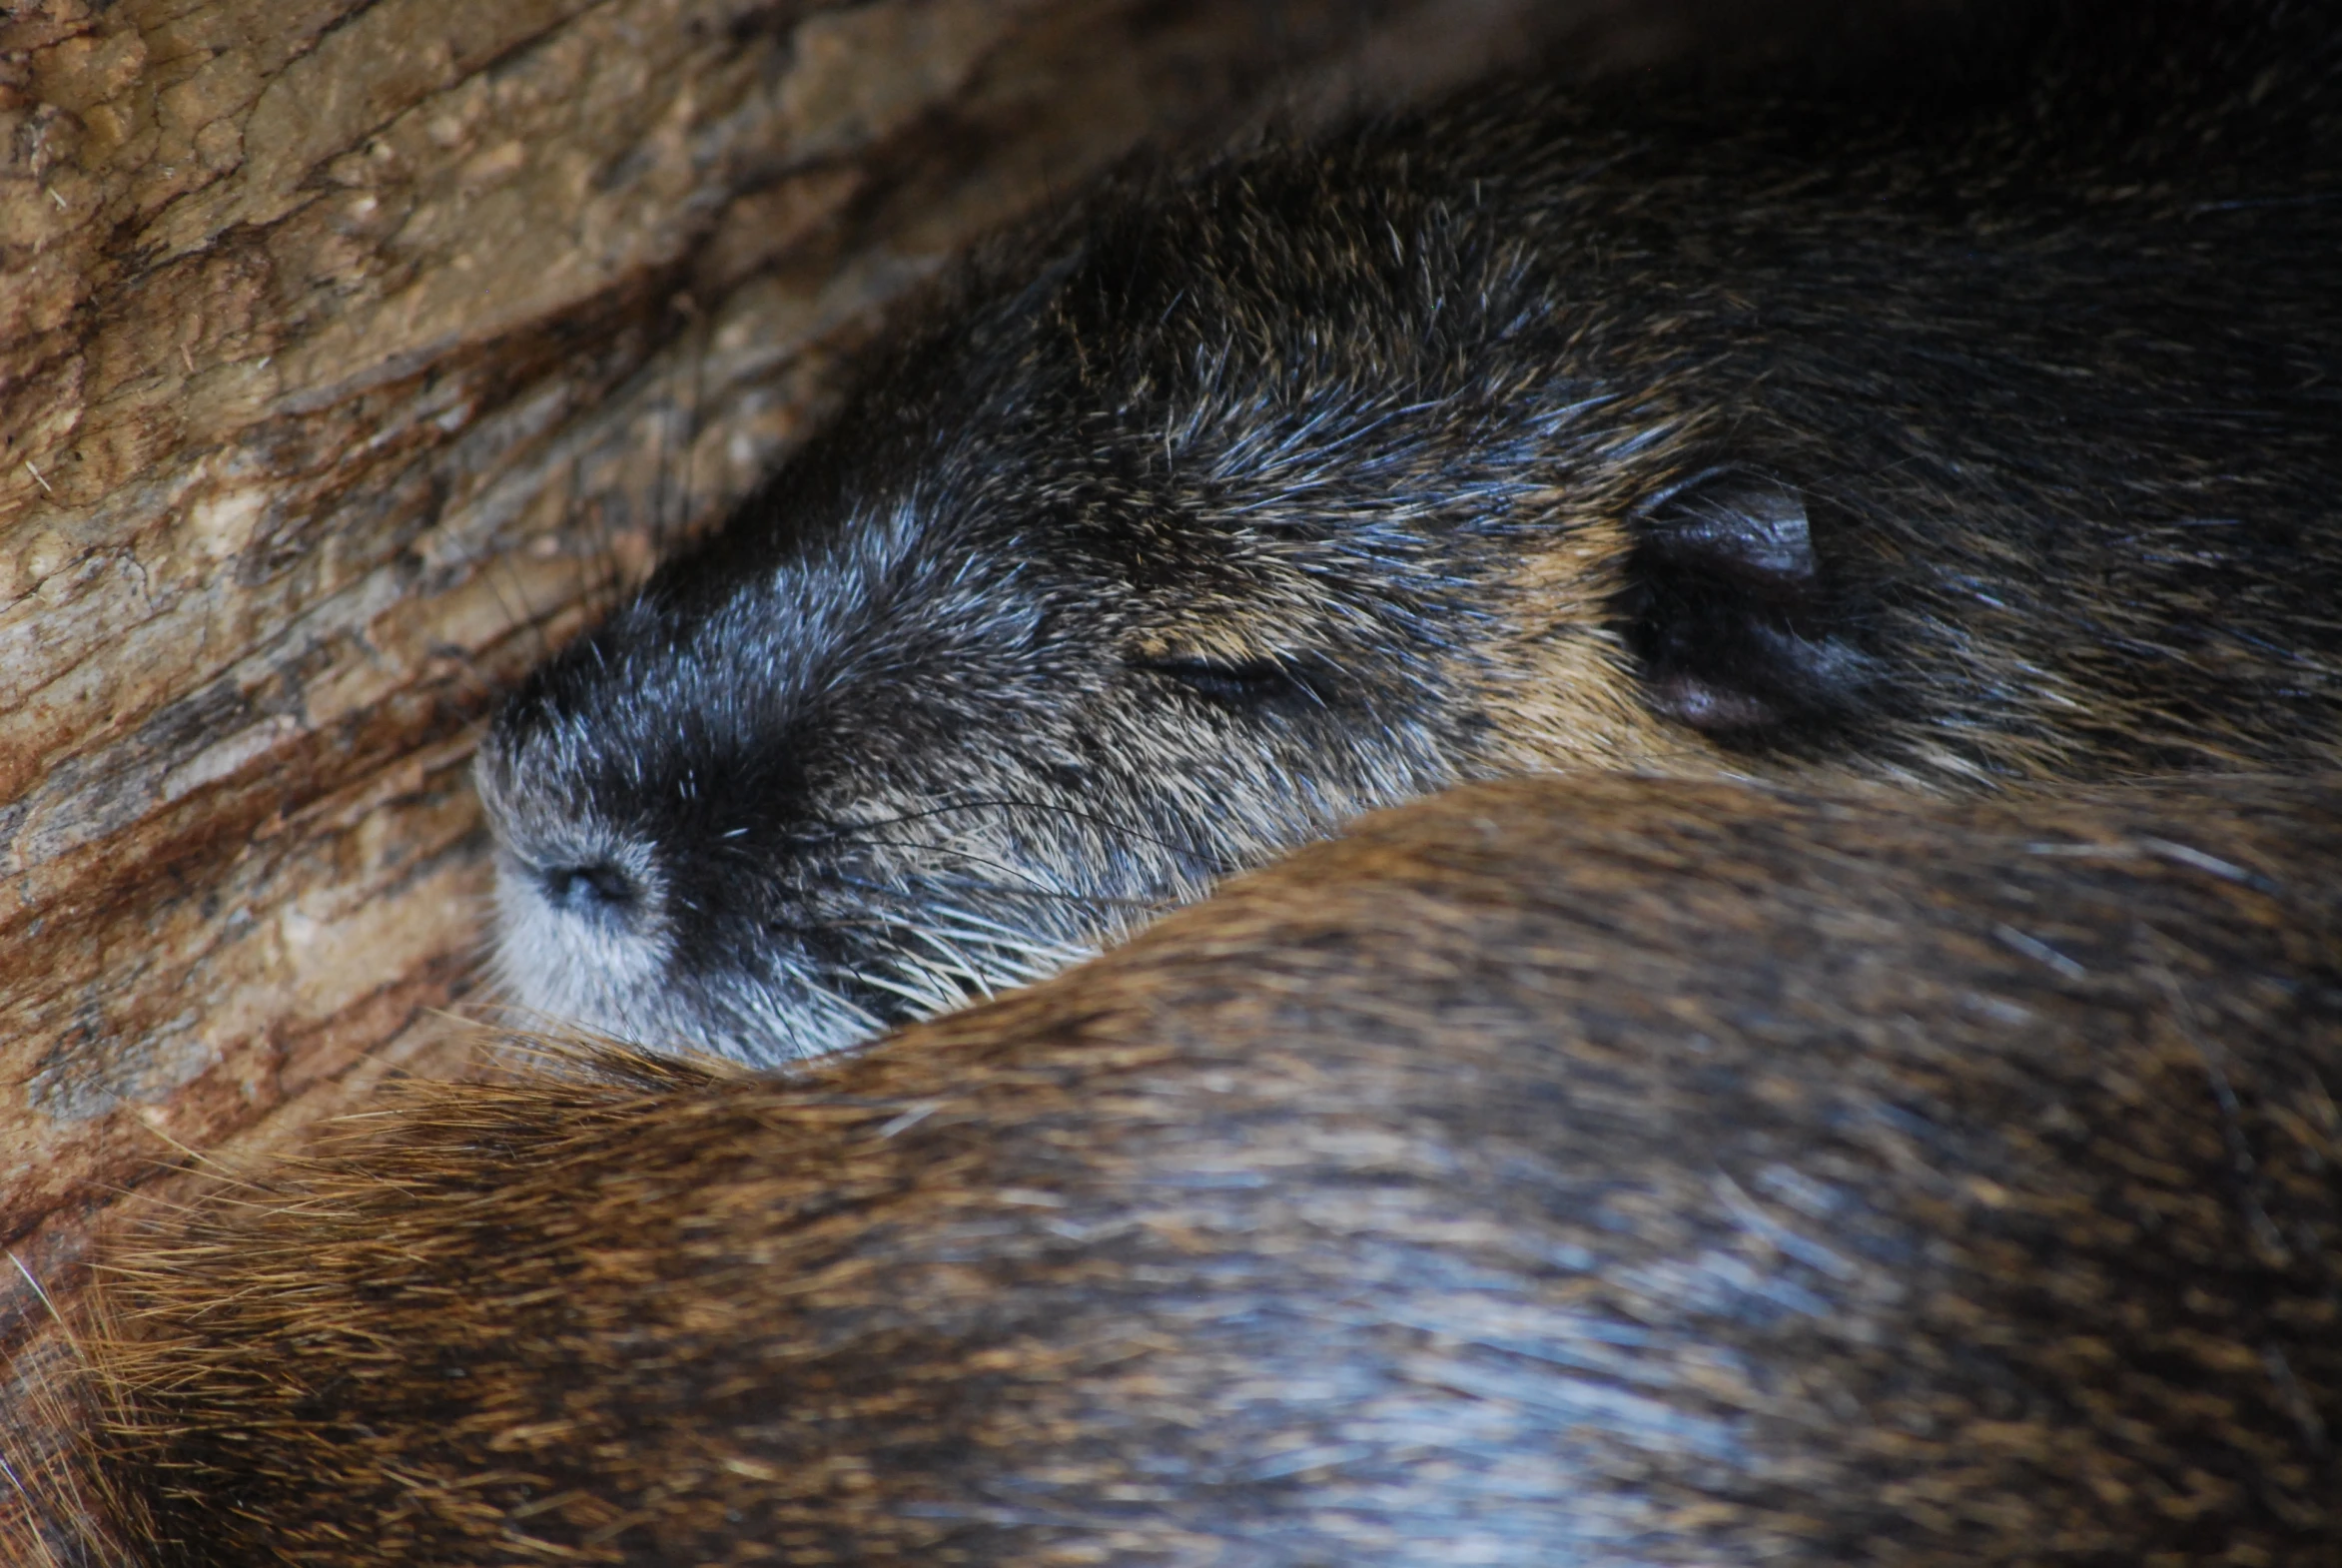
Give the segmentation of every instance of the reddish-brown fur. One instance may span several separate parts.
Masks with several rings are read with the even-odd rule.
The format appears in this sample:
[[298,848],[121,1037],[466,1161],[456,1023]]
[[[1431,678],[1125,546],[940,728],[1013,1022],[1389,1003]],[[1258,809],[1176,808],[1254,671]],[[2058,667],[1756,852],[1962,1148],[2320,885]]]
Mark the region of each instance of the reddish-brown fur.
[[104,1363],[123,1398],[104,1453],[155,1564],[1690,1562],[2332,1564],[2342,1547],[2342,1287],[2335,1261],[2342,1216],[2342,796],[2331,785],[2232,782],[1970,806],[1619,779],[1485,786],[1381,817],[1229,889],[1059,980],[784,1081],[635,1063],[605,1077],[418,1090],[312,1168],[148,1235],[122,1254]]

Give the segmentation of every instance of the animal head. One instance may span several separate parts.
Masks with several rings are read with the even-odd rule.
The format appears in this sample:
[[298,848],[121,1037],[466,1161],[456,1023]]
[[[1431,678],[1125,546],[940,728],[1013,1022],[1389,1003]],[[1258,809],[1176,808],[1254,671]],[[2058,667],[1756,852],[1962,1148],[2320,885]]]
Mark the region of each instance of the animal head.
[[1120,192],[974,280],[934,326],[886,359],[832,428],[748,502],[718,537],[532,678],[494,725],[477,776],[501,848],[499,968],[515,1002],[650,1047],[685,1043],[755,1062],[805,1056],[1052,970],[1156,910],[1358,813],[1477,775],[1581,766],[1716,770],[1716,741],[1797,724],[1856,690],[1859,658],[1802,627],[1819,579],[1802,499],[1787,485],[1727,460],[1659,358],[1640,384],[1587,368],[1604,319],[1554,297],[1527,238],[1385,146],[1367,171],[1274,152],[1182,186]]

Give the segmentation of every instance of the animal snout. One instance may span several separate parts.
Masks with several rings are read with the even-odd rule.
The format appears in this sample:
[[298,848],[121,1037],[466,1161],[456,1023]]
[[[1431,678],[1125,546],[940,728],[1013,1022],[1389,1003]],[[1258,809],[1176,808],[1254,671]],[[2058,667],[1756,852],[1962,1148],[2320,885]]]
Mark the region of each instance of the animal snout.
[[604,859],[537,867],[533,871],[534,879],[547,904],[556,911],[581,918],[621,922],[631,919],[642,907],[647,891],[642,882],[621,866]]

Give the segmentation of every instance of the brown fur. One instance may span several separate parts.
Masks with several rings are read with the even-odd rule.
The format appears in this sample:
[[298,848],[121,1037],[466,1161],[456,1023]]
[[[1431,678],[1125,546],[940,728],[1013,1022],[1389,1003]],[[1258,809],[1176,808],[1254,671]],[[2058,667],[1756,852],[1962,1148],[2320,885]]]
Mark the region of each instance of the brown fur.
[[2342,1552],[2342,792],[2327,784],[2230,781],[1967,806],[1619,779],[1485,785],[1377,818],[1231,887],[1061,979],[780,1082],[636,1060],[601,1078],[423,1089],[267,1194],[239,1192],[121,1253],[106,1363],[123,1394],[105,1454],[157,1565],[668,1563],[1488,1563],[2334,1564]]

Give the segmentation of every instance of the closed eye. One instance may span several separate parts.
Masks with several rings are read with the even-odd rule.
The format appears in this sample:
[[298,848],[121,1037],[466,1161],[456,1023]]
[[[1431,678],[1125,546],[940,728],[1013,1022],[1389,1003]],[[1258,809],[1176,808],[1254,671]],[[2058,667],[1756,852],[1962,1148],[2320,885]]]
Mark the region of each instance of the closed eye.
[[1307,690],[1282,666],[1273,660],[1225,660],[1188,657],[1134,659],[1132,667],[1172,680],[1197,693],[1229,705],[1249,705]]

